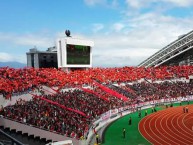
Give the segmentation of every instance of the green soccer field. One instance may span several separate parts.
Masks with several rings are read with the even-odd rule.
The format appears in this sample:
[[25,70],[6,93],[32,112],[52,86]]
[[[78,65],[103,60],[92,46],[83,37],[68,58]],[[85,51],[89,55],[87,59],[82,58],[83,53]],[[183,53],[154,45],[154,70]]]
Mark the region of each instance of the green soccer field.
[[[150,143],[144,138],[143,137],[138,130],[138,124],[140,121],[144,116],[144,114],[145,110],[142,110],[141,118],[138,118],[138,112],[127,115],[119,119],[114,122],[109,126],[108,127],[104,133],[104,142],[101,144],[104,145],[150,145]],[[122,131],[124,127],[126,130],[126,136],[124,139]],[[131,116],[132,120],[132,125],[128,125],[128,121]],[[156,107],[156,108],[158,111],[166,108],[161,106],[160,107]],[[149,115],[151,112],[151,108],[149,109],[147,109]],[[183,102],[182,105],[187,105],[187,102]],[[175,106],[179,106],[179,103],[177,103],[173,105]],[[193,102],[190,102],[190,104],[193,104]]]

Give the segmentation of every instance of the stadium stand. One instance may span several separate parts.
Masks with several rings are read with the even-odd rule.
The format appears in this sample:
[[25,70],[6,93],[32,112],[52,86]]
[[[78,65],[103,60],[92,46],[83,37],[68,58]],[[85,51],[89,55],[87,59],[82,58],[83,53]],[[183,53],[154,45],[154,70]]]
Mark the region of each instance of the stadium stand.
[[180,97],[184,97],[192,95],[193,81],[192,82],[193,66],[164,66],[155,68],[135,67],[109,68],[94,68],[86,70],[78,70],[67,73],[59,69],[49,68],[36,69],[32,68],[16,69],[5,67],[0,69],[0,92],[6,100],[14,100],[14,97],[19,96],[28,96],[28,99],[21,98],[16,100],[14,104],[8,104],[1,107],[0,114],[3,117],[20,123],[29,125],[48,131],[79,140],[82,136],[86,136],[94,121],[102,115],[112,109],[117,114],[119,108],[130,105],[134,105],[143,102],[152,101],[160,99],[168,99]]

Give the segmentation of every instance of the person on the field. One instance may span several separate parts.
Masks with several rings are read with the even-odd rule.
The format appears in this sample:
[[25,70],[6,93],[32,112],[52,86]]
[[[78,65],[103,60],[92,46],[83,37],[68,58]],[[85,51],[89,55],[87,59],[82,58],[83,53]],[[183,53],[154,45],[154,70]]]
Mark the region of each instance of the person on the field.
[[128,123],[130,126],[132,124],[132,120],[130,116]]
[[123,138],[125,138],[126,132],[125,128],[123,128]]
[[186,113],[188,113],[188,107],[186,105],[186,107],[185,110],[186,108]]
[[99,144],[99,136],[100,135],[96,134],[96,141],[97,145]]
[[147,110],[145,110],[145,116],[147,116]]
[[152,114],[154,112],[154,108],[152,106],[151,110]]
[[139,111],[138,117],[141,118],[141,111]]
[[186,109],[187,108],[183,107],[183,113],[186,113]]
[[154,106],[154,112],[157,112],[156,108]]

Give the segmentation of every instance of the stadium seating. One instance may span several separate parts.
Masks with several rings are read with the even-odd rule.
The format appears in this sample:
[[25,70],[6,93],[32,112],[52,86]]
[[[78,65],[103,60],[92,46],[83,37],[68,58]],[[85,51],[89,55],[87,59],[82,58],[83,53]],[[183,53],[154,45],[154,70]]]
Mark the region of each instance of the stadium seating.
[[[175,81],[182,78],[189,80],[193,73],[193,66],[165,66],[163,67],[155,68],[133,67],[111,68],[93,68],[86,70],[78,70],[67,73],[59,69],[49,68],[36,69],[32,68],[15,69],[6,67],[0,69],[0,93],[7,99],[11,99],[13,94],[33,93],[34,88],[35,89],[42,93],[38,96],[34,94],[34,98],[30,101],[18,100],[15,105],[3,107],[0,111],[0,115],[13,120],[41,128],[47,130],[55,132],[79,139],[89,128],[93,120],[108,110],[118,108],[127,105],[159,99],[183,97],[193,94],[193,85],[192,81],[187,82],[183,81]],[[55,94],[45,94],[41,89],[42,86],[46,86],[50,88],[56,87]],[[72,90],[62,91],[66,88],[77,88]],[[89,88],[83,88],[84,85],[89,86]],[[125,100],[121,98],[126,98]]]

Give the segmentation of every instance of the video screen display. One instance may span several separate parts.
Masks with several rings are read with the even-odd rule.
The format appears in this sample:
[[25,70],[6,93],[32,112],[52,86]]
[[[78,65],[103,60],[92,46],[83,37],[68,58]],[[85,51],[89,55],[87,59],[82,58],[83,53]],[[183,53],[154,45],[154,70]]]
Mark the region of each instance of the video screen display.
[[67,64],[70,65],[90,65],[90,46],[75,45],[67,44],[66,48],[67,50]]

